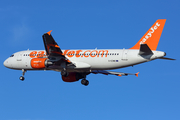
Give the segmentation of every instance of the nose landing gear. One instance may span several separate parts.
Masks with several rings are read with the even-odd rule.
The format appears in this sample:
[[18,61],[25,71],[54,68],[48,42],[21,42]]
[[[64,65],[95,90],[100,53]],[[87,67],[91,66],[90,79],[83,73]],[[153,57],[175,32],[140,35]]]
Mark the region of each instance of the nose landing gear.
[[24,81],[25,78],[24,77],[26,70],[22,69],[22,77],[21,75],[19,79],[22,81]]

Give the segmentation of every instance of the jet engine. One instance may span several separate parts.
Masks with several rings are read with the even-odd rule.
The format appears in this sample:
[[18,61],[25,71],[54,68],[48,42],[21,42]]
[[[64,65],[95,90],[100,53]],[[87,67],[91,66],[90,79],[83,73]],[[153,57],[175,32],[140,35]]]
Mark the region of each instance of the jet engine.
[[49,63],[47,58],[33,58],[31,61],[31,67],[37,69],[41,69],[46,68],[49,64]]

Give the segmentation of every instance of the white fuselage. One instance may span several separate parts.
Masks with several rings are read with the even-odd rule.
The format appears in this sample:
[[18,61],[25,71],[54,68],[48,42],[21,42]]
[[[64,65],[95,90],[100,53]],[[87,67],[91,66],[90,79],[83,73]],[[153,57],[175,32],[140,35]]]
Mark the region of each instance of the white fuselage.
[[[95,50],[62,50],[62,51],[67,58],[75,65],[75,67],[67,66],[67,70],[70,71],[80,71],[85,69],[90,70],[105,70],[121,68],[131,66],[145,62],[153,60],[157,58],[162,57],[166,54],[165,53],[160,51],[152,51],[154,55],[145,56],[139,55],[139,50],[125,49],[111,49],[99,50],[93,49]],[[9,68],[13,69],[22,70],[20,69],[31,70],[40,70],[38,69],[34,69],[31,64],[31,60],[34,58],[47,58],[46,53],[44,50],[29,50],[25,51],[15,52],[12,56],[5,60],[4,65]],[[40,69],[43,70],[50,70],[61,71],[62,67],[60,66],[55,66],[57,67],[46,68]]]

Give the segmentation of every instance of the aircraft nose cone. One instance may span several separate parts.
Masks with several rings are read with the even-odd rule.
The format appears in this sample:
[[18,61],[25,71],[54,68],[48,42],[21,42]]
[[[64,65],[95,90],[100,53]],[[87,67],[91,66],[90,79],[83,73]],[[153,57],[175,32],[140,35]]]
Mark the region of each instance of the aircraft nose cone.
[[7,59],[6,59],[3,64],[5,67],[10,68],[9,60]]
[[8,61],[6,59],[3,64],[6,68],[7,67]]

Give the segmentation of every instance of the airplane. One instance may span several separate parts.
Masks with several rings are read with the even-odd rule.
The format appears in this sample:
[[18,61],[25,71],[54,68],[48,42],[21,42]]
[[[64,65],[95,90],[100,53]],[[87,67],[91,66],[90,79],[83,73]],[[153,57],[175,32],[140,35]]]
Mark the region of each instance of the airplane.
[[162,51],[156,51],[159,41],[162,32],[166,21],[166,19],[158,19],[144,35],[134,46],[128,49],[90,49],[84,50],[80,49],[76,50],[61,50],[57,43],[55,41],[51,34],[52,30],[42,35],[43,40],[45,48],[45,50],[29,50],[17,52],[13,54],[8,58],[4,62],[4,66],[8,68],[18,70],[22,70],[22,76],[18,79],[24,81],[24,75],[27,70],[51,70],[61,72],[62,80],[66,82],[73,82],[81,80],[81,84],[86,86],[90,83],[85,77],[91,73],[98,74],[122,76],[133,75],[138,76],[139,72],[134,74],[130,73],[117,72],[109,71],[109,70],[122,68],[132,66],[139,64],[157,59],[174,60],[174,59],[165,57],[166,53]]

